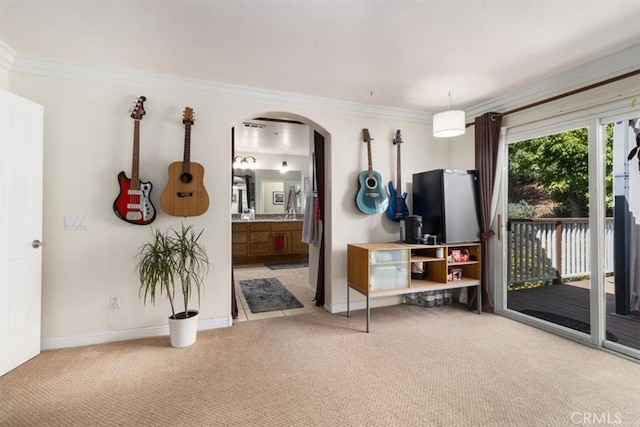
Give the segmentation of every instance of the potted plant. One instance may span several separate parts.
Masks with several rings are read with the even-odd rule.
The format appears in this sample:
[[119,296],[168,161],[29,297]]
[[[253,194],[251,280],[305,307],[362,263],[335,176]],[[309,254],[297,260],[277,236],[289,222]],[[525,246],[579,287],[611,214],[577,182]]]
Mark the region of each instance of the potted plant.
[[[147,298],[155,305],[156,293],[165,294],[170,303],[171,311],[169,318],[170,339],[172,347],[184,347],[193,344],[196,339],[199,314],[200,296],[203,280],[209,268],[209,263],[205,248],[199,241],[203,231],[196,232],[191,225],[187,226],[183,224],[180,230],[170,229],[164,232],[157,229],[152,229],[152,239],[148,242],[141,246],[137,254],[137,266],[140,282],[139,294],[146,305]],[[181,291],[184,310],[176,314],[176,304],[180,298],[176,300],[176,289]],[[198,300],[198,310],[188,308],[189,300],[195,289]]]

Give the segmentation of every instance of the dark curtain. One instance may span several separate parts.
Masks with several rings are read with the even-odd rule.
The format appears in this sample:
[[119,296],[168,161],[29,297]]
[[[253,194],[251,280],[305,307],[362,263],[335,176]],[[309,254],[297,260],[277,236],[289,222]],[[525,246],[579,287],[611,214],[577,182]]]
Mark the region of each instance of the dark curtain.
[[320,307],[324,306],[325,298],[325,267],[324,244],[324,202],[325,198],[324,177],[324,137],[314,130],[314,163],[315,179],[317,187],[317,201],[319,205],[318,213],[319,219],[323,221],[320,237],[320,250],[318,267],[317,284],[315,298],[315,305]]
[[[491,228],[491,207],[496,170],[502,115],[495,113],[487,113],[475,119],[475,167],[478,171],[479,177],[478,189],[479,197],[478,213],[481,231],[481,280],[483,311],[493,312],[493,305],[489,292],[489,269],[490,263],[488,247],[490,239],[496,234]],[[469,293],[469,309],[476,308],[477,291],[474,286]]]
[[[235,288],[233,268],[233,259],[231,265],[231,310],[232,318],[235,319],[238,317],[238,309],[235,292]],[[233,159],[235,156],[235,148],[234,133],[235,129],[232,126],[231,133],[232,146],[231,161],[232,166],[233,164]],[[231,171],[231,182],[233,185],[233,165]]]

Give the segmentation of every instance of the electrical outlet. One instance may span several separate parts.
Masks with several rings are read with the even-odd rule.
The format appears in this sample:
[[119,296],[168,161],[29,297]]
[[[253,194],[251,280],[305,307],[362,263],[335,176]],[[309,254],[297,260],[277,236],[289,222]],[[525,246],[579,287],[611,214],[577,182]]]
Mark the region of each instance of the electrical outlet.
[[115,296],[117,297],[110,297],[110,308],[113,309],[119,309],[120,307],[120,302],[119,297]]

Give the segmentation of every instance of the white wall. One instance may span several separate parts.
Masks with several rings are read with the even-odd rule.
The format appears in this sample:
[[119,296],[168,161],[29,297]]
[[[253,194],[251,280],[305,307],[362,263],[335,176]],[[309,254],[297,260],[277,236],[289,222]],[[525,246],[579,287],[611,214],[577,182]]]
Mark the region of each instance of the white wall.
[[7,69],[3,67],[0,67],[0,88],[7,90],[9,89],[9,73]]
[[[464,135],[448,140],[448,144],[450,145],[450,157],[449,161],[451,169],[464,170],[468,170],[475,169],[475,154],[474,156],[475,148],[475,127],[473,126],[467,128]],[[469,118],[467,118],[467,122],[469,122]]]
[[[80,79],[58,78],[12,71],[10,90],[45,106],[44,220],[43,303],[42,339],[48,347],[122,338],[126,332],[132,337],[145,328],[166,324],[168,305],[162,298],[153,306],[143,306],[139,298],[134,257],[136,250],[149,235],[149,227],[132,226],[118,219],[112,211],[112,204],[118,193],[116,174],[123,169],[130,176],[133,123],[128,111],[139,95],[147,96],[146,113],[141,123],[140,175],[142,179],[153,182],[152,200],[159,212],[153,227],[179,226],[183,219],[169,216],[160,211],[159,199],[166,183],[168,163],[182,159],[184,136],[182,113],[185,106],[191,106],[199,118],[191,134],[191,159],[205,167],[205,184],[211,200],[208,212],[202,216],[185,219],[184,223],[206,228],[203,238],[213,263],[202,302],[201,319],[210,327],[230,325],[230,253],[231,125],[243,118],[257,113],[280,111],[301,115],[320,125],[326,132],[328,215],[325,219],[327,238],[326,307],[332,311],[340,310],[346,304],[346,244],[352,242],[390,241],[398,238],[398,225],[382,215],[365,216],[355,206],[358,173],[367,168],[366,146],[362,139],[362,129],[367,127],[375,140],[372,144],[373,165],[382,175],[384,181],[395,179],[396,149],[392,142],[396,128],[403,132],[403,184],[409,195],[412,173],[449,166],[449,146],[431,137],[431,128],[426,120],[418,120],[415,113],[407,112],[408,120],[403,120],[396,110],[393,114],[375,113],[378,117],[367,117],[355,106],[316,102],[301,102],[297,99],[246,95],[211,89],[204,85],[172,85],[154,84],[130,83],[120,76]],[[69,231],[64,229],[63,218],[69,214],[88,217],[88,231]],[[113,311],[108,308],[109,296],[120,296],[121,308]]]
[[0,40],[0,88],[7,90],[9,89],[9,71],[13,62],[16,52],[2,40]]

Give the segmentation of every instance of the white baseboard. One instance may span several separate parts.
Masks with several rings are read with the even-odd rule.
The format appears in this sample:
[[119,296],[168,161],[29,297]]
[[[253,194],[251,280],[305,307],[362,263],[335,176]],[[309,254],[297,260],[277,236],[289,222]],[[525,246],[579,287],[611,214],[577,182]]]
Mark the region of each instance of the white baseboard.
[[[41,350],[49,350],[53,349],[75,347],[121,341],[159,336],[169,336],[169,329],[168,324],[166,325],[124,330],[120,331],[107,331],[96,334],[55,339],[41,341]],[[204,330],[228,327],[233,326],[232,317],[219,317],[199,321],[198,330]]]

